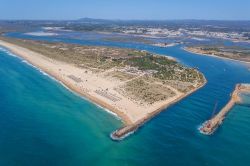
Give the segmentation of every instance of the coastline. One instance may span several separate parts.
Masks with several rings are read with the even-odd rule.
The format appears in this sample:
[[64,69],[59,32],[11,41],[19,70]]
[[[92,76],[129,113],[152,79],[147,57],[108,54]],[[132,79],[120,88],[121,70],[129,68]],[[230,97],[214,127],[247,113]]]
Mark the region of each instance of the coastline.
[[121,128],[116,130],[112,133],[111,132],[111,137],[112,139],[117,141],[121,140],[125,138],[134,132],[142,126],[151,119],[153,118],[172,105],[173,105],[179,102],[183,99],[189,96],[203,87],[207,84],[207,80],[205,78],[205,82],[201,85],[191,91],[169,103],[165,105],[164,105],[153,112],[147,117],[135,123],[136,124],[129,125],[122,127]]
[[[52,79],[61,85],[75,95],[79,96],[81,98],[90,102],[94,104],[98,107],[102,108],[104,110],[108,113],[116,117],[117,119],[122,120],[122,118],[117,115],[117,113],[111,111],[104,107],[103,107],[97,103],[94,102],[89,99],[83,95],[77,92],[72,89],[71,89],[61,81],[57,79],[53,76],[45,72],[41,69],[35,66],[27,61],[23,59],[22,62],[27,63],[25,64],[29,65],[40,72],[44,75],[48,76],[51,80]],[[18,58],[22,58],[18,56],[17,55],[16,57],[14,53],[13,55],[10,55]],[[11,54],[11,51],[8,51],[8,54]],[[2,45],[0,48],[0,50],[2,46],[3,47]],[[8,50],[7,48],[4,49]]]
[[218,55],[206,54],[192,51],[186,47],[182,47],[182,48],[184,51],[198,55],[201,55],[213,57],[222,59],[234,61],[243,63],[250,64],[250,62],[246,61],[245,61],[234,59],[229,58],[225,57],[217,56]]
[[[104,109],[105,109],[109,110],[106,112],[112,112],[112,114],[119,117],[123,122],[124,123],[128,125],[132,123],[130,119],[128,117],[118,110],[109,105],[94,97],[86,93],[78,88],[74,86],[64,79],[56,74],[52,71],[42,67],[38,64],[34,63],[27,58],[28,57],[21,55],[23,54],[17,51],[13,48],[3,44],[3,42],[6,43],[8,43],[7,42],[0,40],[0,46],[6,49],[10,53],[14,55],[19,58],[23,59],[25,63],[26,63],[37,69],[43,73],[47,74],[50,77],[59,83],[72,92],[89,101]],[[16,45],[12,44],[10,44],[14,46]]]
[[[102,100],[94,95],[90,94],[80,87],[76,85],[76,83],[66,77],[65,73],[60,74],[61,67],[67,67],[71,70],[78,72],[77,68],[71,64],[67,64],[63,62],[56,61],[52,59],[46,57],[38,53],[34,52],[22,47],[0,40],[0,45],[7,49],[11,52],[25,60],[30,64],[49,75],[62,84],[71,91],[76,93],[80,95],[80,96],[105,109],[107,109],[115,114],[120,117],[123,122],[125,127],[133,127],[133,129],[136,129],[158,114],[166,108],[188,96],[202,87],[207,83],[205,79],[204,83],[185,94],[181,93],[170,99],[166,101],[162,102],[155,106],[151,108],[152,110],[137,116],[139,117],[134,117],[136,114],[135,113],[130,115],[128,112],[123,112],[104,100]],[[58,68],[53,68],[56,64]],[[44,65],[45,61],[48,64]],[[127,130],[126,133],[127,134],[129,130]],[[41,62],[44,61],[44,63]]]

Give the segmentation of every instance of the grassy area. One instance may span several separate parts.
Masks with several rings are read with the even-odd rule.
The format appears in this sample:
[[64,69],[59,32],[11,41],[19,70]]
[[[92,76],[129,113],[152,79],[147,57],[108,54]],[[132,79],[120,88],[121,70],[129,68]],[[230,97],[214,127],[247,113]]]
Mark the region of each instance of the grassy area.
[[151,104],[152,104],[158,101],[162,101],[167,99],[167,98],[175,96],[175,93],[171,90],[163,85],[153,83],[149,83],[144,80],[139,78],[140,79],[137,79],[130,81],[121,87],[122,90],[123,88],[123,93],[128,96],[132,98],[134,100],[141,103],[142,104],[144,104],[144,102]]
[[153,54],[149,52],[130,49],[125,49],[106,47],[85,46],[72,44],[58,43],[53,43],[41,41],[26,40],[5,38],[0,37],[0,39],[29,49],[42,54],[52,59],[70,63],[82,68],[92,70],[92,72],[103,74],[104,77],[108,77],[119,80],[121,86],[116,90],[132,99],[143,103],[144,102],[151,104],[158,101],[164,100],[175,95],[173,91],[169,89],[166,85],[173,87],[182,92],[187,92],[193,89],[197,86],[205,81],[203,75],[195,69],[185,67],[174,60],[166,57]]
[[129,74],[125,72],[117,71],[113,71],[109,73],[104,76],[111,77],[121,80],[119,81],[125,81],[130,80],[136,77],[135,75]]

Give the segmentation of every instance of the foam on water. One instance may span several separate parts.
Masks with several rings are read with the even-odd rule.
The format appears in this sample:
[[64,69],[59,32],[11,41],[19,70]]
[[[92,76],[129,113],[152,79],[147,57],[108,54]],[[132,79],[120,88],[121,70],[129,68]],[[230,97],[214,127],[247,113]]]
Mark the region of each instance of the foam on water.
[[[28,65],[41,73],[42,75],[46,76],[60,84],[65,88],[68,90],[72,93],[82,98],[83,99],[88,101],[91,102],[88,98],[86,98],[83,96],[77,93],[69,88],[61,81],[56,79],[56,78],[49,74],[45,72],[41,69],[30,63],[26,60],[16,55],[5,49],[0,47],[0,51],[3,51],[9,55],[14,57],[17,58],[21,59],[21,62],[26,64],[27,65]],[[95,103],[92,104],[94,104],[105,111],[106,112],[110,114],[116,118],[117,120],[121,120],[121,118],[115,113]]]
[[114,141],[121,141],[133,134],[137,131],[137,129],[132,131],[131,131],[127,133],[121,137],[118,138],[113,136],[114,133],[118,131],[116,130],[110,134],[110,138]]
[[10,51],[8,49],[1,46],[0,47],[0,51],[5,53],[9,55],[10,56],[15,57],[19,57],[17,56]]

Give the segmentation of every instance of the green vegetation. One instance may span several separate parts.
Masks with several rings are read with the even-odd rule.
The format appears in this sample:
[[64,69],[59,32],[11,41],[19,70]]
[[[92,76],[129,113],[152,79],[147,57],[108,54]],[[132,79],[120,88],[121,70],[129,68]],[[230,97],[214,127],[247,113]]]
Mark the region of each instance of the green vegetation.
[[213,46],[206,45],[202,46],[190,47],[191,50],[198,53],[206,54],[210,55],[214,55],[227,58],[244,61],[250,62],[250,49],[248,48],[237,46],[223,46],[217,45]]
[[201,50],[208,51],[219,51],[219,48],[211,47],[203,47],[205,48],[201,48]]
[[[125,91],[123,93],[127,94],[127,96],[131,96],[133,99],[139,102],[143,101],[150,104],[153,104],[154,102],[166,100],[167,98],[175,96],[175,93],[171,90],[163,85],[159,84],[149,83],[147,82],[143,79],[136,79],[131,81],[126,84],[121,88]],[[140,100],[138,101],[138,99],[142,99]],[[143,104],[142,102],[141,104]]]
[[0,38],[0,39],[23,47],[42,54],[52,59],[70,63],[82,68],[91,70],[92,72],[101,74],[106,78],[112,78],[120,81],[119,86],[116,90],[120,93],[127,95],[130,98],[141,103],[153,104],[155,102],[164,100],[175,95],[173,91],[168,88],[170,86],[182,92],[187,92],[204,83],[205,80],[202,74],[195,69],[188,68],[167,57],[157,55],[144,51],[106,47],[82,46],[73,44],[55,43],[40,41],[5,38]]
[[154,63],[153,63],[152,59],[153,61],[153,56],[149,55],[151,56],[145,56],[132,58],[128,59],[125,63],[130,66],[137,67],[138,67],[139,70],[155,70],[159,69],[159,65]]
[[100,70],[106,70],[118,67],[123,67],[128,66],[138,68],[138,70],[145,72],[152,75],[154,77],[163,80],[176,80],[186,82],[194,82],[200,80],[197,82],[203,82],[204,80],[202,75],[195,69],[185,67],[181,65],[174,60],[163,56],[159,56],[145,51],[141,51],[129,49],[112,48],[106,47],[83,46],[71,44],[57,43],[52,43],[41,41],[26,40],[5,38],[0,39],[5,40],[29,49],[47,56],[54,59],[74,64],[80,67],[91,69]]

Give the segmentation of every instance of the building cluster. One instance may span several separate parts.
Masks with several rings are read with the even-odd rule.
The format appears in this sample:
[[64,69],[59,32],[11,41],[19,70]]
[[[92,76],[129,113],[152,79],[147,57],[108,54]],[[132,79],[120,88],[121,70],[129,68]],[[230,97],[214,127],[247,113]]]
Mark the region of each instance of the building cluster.
[[123,27],[121,31],[121,32],[126,34],[141,35],[149,37],[156,37],[175,38],[185,37],[190,38],[196,37],[211,38],[218,38],[235,41],[250,41],[250,38],[248,32],[226,32],[220,31],[222,32],[217,31],[217,32],[199,29],[200,28],[194,29],[187,29],[181,28],[177,29],[159,28],[136,27],[130,26],[132,27]]

